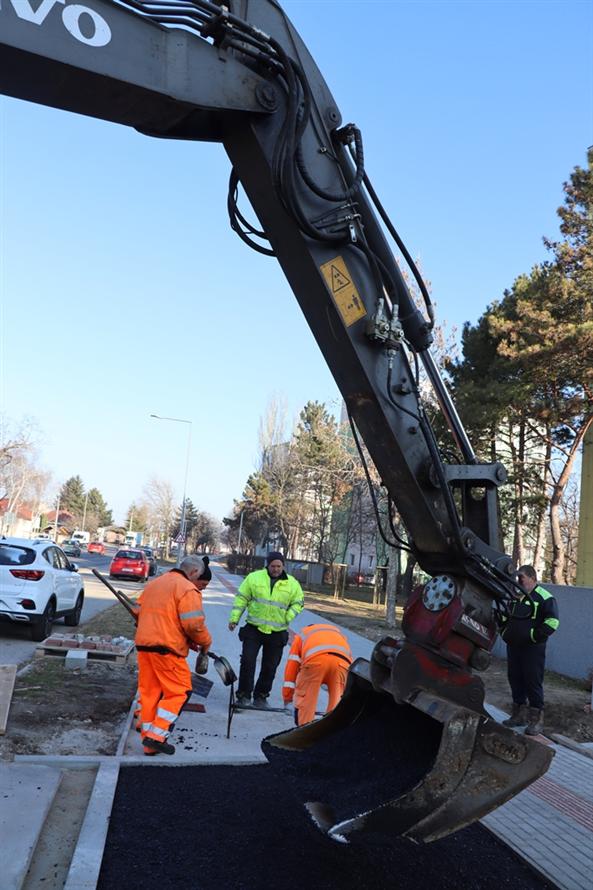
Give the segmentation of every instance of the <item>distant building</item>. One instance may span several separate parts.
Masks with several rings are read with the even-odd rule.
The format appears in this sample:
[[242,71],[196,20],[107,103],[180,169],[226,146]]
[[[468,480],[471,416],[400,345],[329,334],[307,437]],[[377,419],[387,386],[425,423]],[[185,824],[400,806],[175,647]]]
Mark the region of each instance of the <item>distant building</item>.
[[30,505],[24,504],[12,506],[7,497],[0,500],[0,534],[12,537],[20,537],[29,538],[33,536],[35,532],[39,531],[39,526],[40,516]]

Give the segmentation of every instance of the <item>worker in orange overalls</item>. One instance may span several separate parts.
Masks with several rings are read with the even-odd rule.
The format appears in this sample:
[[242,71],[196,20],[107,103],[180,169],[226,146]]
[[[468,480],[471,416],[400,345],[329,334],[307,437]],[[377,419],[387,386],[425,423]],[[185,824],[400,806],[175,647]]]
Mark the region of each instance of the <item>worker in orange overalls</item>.
[[176,750],[167,740],[183,706],[191,694],[191,674],[186,659],[190,648],[199,648],[199,657],[206,655],[211,644],[211,635],[207,629],[198,582],[208,568],[201,556],[193,555],[184,558],[179,567],[158,577],[147,584],[139,598],[138,622],[135,640],[138,660],[138,686],[141,705],[141,736],[145,755],[153,755],[157,753],[173,754]]
[[294,700],[296,722],[299,726],[314,720],[319,691],[322,684],[327,686],[329,697],[326,714],[335,708],[343,694],[349,666],[352,662],[352,655],[347,638],[337,627],[327,624],[313,624],[305,627],[294,637],[285,670],[282,693],[285,706]]
[[[205,567],[203,573],[195,583],[195,585],[200,592],[206,589],[212,578],[212,573],[209,567],[209,556],[203,556],[202,559]],[[141,698],[139,688],[136,695],[134,715],[135,727],[136,731],[140,733],[142,730],[141,707]],[[189,644],[189,648],[195,651],[202,650],[197,644],[193,642]],[[136,623],[139,612],[138,605],[135,609]],[[206,664],[208,661],[208,655],[204,653]],[[199,672],[204,673],[207,671],[203,669]]]

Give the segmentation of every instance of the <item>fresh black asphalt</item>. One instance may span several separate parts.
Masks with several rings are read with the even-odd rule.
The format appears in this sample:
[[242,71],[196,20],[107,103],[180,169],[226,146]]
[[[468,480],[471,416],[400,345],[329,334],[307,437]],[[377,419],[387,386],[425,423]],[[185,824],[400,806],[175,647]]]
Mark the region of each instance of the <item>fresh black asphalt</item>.
[[303,808],[268,764],[249,766],[122,766],[97,890],[283,890],[373,890],[377,888],[429,888],[433,890],[486,890],[547,888],[551,887],[484,827],[475,824],[454,835],[428,845],[418,845],[396,838],[374,845],[346,845],[330,840],[315,827]]

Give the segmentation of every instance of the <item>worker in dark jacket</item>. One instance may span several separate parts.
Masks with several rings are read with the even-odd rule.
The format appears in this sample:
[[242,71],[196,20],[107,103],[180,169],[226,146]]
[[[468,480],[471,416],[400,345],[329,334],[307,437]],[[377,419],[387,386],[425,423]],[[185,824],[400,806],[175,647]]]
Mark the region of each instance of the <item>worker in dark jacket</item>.
[[[551,593],[538,584],[536,570],[530,565],[520,566],[517,574],[518,580],[525,593],[517,596],[508,616],[503,616],[500,634],[507,645],[507,667],[513,702],[511,717],[504,721],[504,725],[512,727],[526,724],[525,735],[537,735],[543,729],[544,705],[543,683],[545,663],[546,641],[559,627],[558,609],[555,599]],[[525,718],[525,705],[528,701],[529,706],[526,722]]]
[[[303,593],[299,582],[285,571],[283,555],[276,551],[267,554],[266,568],[252,572],[244,579],[234,600],[229,621],[229,630],[234,631],[243,613],[247,612],[246,624],[238,632],[243,645],[237,699],[238,706],[250,706],[252,691],[254,695],[253,706],[262,709],[269,707],[267,701],[284,648],[288,641],[288,626],[295,616],[301,612],[304,604]],[[260,673],[254,690],[254,680],[257,656],[261,648],[263,652]]]

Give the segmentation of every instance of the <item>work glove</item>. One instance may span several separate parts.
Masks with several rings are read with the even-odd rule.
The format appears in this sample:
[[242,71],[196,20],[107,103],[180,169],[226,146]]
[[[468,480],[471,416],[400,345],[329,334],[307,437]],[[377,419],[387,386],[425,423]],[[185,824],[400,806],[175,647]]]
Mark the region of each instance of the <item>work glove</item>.
[[194,672],[199,675],[203,675],[207,673],[208,669],[209,661],[209,657],[207,653],[201,652],[197,657]]

